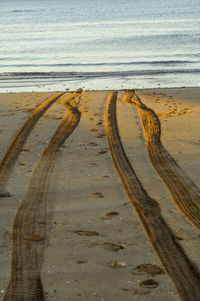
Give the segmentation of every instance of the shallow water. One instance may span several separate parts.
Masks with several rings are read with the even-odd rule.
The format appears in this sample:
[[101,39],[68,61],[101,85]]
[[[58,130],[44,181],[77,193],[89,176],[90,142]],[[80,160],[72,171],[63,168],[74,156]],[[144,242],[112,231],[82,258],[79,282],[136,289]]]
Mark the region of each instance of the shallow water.
[[72,0],[28,0],[1,0],[0,39],[1,44],[0,53],[0,92],[9,89],[34,89],[38,90],[68,88],[72,89],[83,86],[92,89],[143,87],[200,86],[199,76],[200,68],[200,11],[199,0],[179,0],[175,2],[171,0],[144,0],[138,1],[122,0]]

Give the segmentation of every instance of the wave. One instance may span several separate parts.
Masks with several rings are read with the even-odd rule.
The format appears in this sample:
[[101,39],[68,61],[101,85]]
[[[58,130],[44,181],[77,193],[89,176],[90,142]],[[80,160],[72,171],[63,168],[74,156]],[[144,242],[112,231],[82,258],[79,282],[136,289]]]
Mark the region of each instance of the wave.
[[161,61],[142,61],[122,62],[114,62],[86,63],[69,63],[49,64],[5,64],[1,64],[0,68],[13,67],[57,67],[61,67],[76,66],[74,67],[84,66],[88,67],[93,66],[113,66],[132,65],[174,65],[183,64],[200,63],[200,61],[192,60],[191,61],[187,60],[163,60]]
[[26,9],[22,10],[24,9],[20,10],[21,9],[17,10],[12,10],[8,12],[13,13],[26,13],[33,12],[36,10],[29,10],[31,9],[24,10]]
[[12,72],[0,73],[0,80],[22,79],[43,79],[47,78],[49,79],[54,78],[67,79],[71,78],[75,79],[85,78],[110,77],[124,77],[137,76],[141,76],[150,75],[148,76],[167,74],[183,74],[200,73],[200,69],[194,69],[184,70],[186,69],[178,70],[174,70],[170,69],[172,70],[151,70],[133,71],[101,72]]

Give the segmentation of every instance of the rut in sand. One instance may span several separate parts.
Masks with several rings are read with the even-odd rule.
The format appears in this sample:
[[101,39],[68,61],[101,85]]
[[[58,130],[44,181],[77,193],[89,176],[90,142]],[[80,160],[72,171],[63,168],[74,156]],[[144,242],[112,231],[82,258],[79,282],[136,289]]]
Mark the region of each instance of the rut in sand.
[[80,113],[75,102],[73,94],[70,95],[66,102],[61,103],[67,108],[67,112],[58,127],[45,150],[44,150],[30,180],[28,191],[26,196],[16,215],[13,226],[12,264],[11,273],[11,278],[3,300],[6,301],[43,301],[45,300],[43,288],[40,275],[41,271],[45,243],[46,225],[46,215],[49,185],[52,171],[54,167],[59,150],[66,139],[74,130],[78,124],[80,119]]
[[20,130],[18,132],[11,143],[5,155],[1,161],[0,164],[0,190],[4,188],[7,182],[9,176],[16,161],[18,156],[24,145],[29,135],[40,118],[54,102],[58,100],[65,93],[61,93],[59,92],[54,95],[46,100],[34,110],[32,114],[24,124]]
[[125,102],[138,108],[143,127],[144,132],[146,140],[146,144],[150,159],[154,167],[167,186],[174,200],[179,207],[185,215],[190,221],[193,224],[200,230],[200,192],[196,186],[192,181],[179,166],[176,162],[163,146],[160,140],[161,134],[161,127],[159,119],[154,111],[143,104],[139,97],[135,94],[134,90],[132,91],[127,91],[123,100]]
[[172,231],[162,217],[158,203],[150,197],[144,189],[133,169],[125,153],[120,139],[116,117],[116,108],[117,92],[111,92],[108,98],[106,109],[105,117],[107,136],[110,149],[114,164],[119,174],[124,185],[132,205],[135,209],[151,242],[167,272],[173,281],[182,300],[187,301],[194,301],[200,300],[200,273],[184,252],[182,248],[176,240]]

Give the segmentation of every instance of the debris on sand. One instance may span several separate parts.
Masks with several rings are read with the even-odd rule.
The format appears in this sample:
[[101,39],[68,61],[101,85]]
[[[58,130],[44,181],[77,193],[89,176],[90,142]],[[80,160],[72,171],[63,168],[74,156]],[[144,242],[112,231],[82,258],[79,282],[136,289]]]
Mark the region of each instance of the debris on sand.
[[114,268],[122,268],[127,267],[127,264],[125,262],[121,261],[112,261],[111,263],[111,267]]

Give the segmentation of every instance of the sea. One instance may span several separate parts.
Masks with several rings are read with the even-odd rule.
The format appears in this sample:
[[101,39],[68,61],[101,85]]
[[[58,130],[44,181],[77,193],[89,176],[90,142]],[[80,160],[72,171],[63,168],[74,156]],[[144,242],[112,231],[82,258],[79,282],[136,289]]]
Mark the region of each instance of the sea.
[[65,0],[0,0],[0,92],[19,91],[45,91],[70,90],[81,88],[88,90],[172,87],[200,87],[200,0]]

